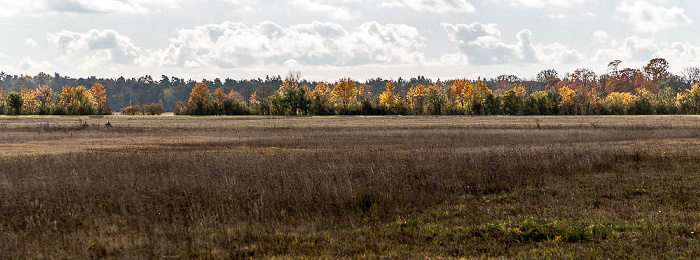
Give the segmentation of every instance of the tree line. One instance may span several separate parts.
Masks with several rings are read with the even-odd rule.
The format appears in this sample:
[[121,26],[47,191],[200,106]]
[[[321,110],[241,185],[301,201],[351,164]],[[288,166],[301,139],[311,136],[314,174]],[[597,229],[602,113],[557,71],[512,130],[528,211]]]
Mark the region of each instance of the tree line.
[[68,86],[64,86],[59,93],[55,93],[51,88],[45,85],[40,85],[34,89],[23,87],[18,91],[7,92],[5,88],[0,88],[0,114],[17,115],[24,114],[55,115],[82,115],[111,114],[111,110],[108,105],[105,87],[99,83],[94,83],[89,89],[82,85],[76,87]]
[[[229,115],[248,114],[271,115],[334,115],[339,114],[362,115],[408,114],[425,115],[574,115],[599,114],[700,114],[700,91],[697,84],[700,80],[700,67],[685,68],[678,76],[668,72],[669,63],[658,57],[639,69],[621,67],[622,61],[616,60],[609,63],[606,74],[598,75],[590,69],[583,68],[561,75],[555,70],[543,70],[532,79],[523,79],[513,75],[503,75],[493,78],[439,80],[435,81],[421,76],[409,79],[388,80],[379,78],[359,82],[347,77],[334,82],[318,82],[302,79],[298,72],[292,72],[284,78],[280,76],[244,80],[220,79],[196,81],[162,75],[158,82],[149,76],[127,79],[123,78],[109,79],[92,77],[78,79],[41,73],[36,76],[11,76],[0,72],[0,105],[3,113],[72,114],[107,113],[110,107],[128,114],[159,114],[166,110],[180,114],[203,115]],[[98,84],[106,92],[98,99],[91,90]],[[9,95],[7,89],[23,97],[20,109],[16,110],[18,95]],[[44,102],[41,97],[42,91],[50,101]],[[77,97],[69,98],[72,89]],[[94,85],[89,89],[82,85]]]
[[514,76],[504,75],[491,80],[474,80],[460,79],[412,84],[404,91],[399,91],[397,86],[406,86],[399,81],[383,81],[383,92],[374,94],[372,85],[360,83],[349,78],[341,79],[334,83],[318,82],[313,86],[301,82],[299,72],[291,72],[279,85],[278,90],[269,95],[255,91],[248,100],[235,90],[231,90],[227,95],[220,86],[212,95],[206,83],[198,83],[192,91],[188,102],[177,104],[175,114],[210,115],[257,114],[262,115],[386,115],[607,115],[696,114],[700,113],[700,69],[692,68],[684,70],[684,76],[673,75],[668,70],[668,62],[663,59],[654,59],[641,69],[620,68],[621,61],[617,60],[609,63],[609,73],[599,76],[589,69],[579,69],[561,78],[555,70],[544,70],[536,76],[538,84],[521,80]]

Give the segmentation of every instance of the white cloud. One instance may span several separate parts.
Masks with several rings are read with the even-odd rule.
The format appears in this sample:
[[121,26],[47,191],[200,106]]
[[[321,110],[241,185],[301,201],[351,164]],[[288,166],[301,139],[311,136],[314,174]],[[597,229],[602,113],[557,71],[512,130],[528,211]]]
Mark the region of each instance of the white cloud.
[[637,31],[650,33],[657,32],[680,26],[692,24],[693,21],[686,15],[684,9],[677,7],[669,7],[669,8],[646,1],[624,1],[617,6],[617,11],[622,14],[627,15],[627,22]]
[[31,71],[36,72],[53,68],[52,64],[48,61],[44,61],[38,62],[29,57],[23,57],[20,61],[19,65],[19,69],[23,70],[24,71]]
[[446,54],[439,58],[441,62],[450,63],[457,63],[466,61],[472,65],[550,64],[573,64],[584,60],[584,55],[580,52],[561,43],[556,42],[547,44],[535,44],[533,41],[533,33],[529,30],[521,30],[516,36],[517,42],[513,44],[504,43],[501,39],[501,33],[494,24],[487,24],[473,23],[469,25],[461,24],[456,25],[446,24],[442,24],[443,28],[447,31],[449,39],[458,45],[460,53],[456,54]]
[[575,49],[568,47],[561,43],[553,43],[546,45],[542,45],[534,46],[539,60],[547,64],[576,64],[583,61],[585,57],[582,53]]
[[402,8],[409,9],[421,12],[431,12],[438,13],[455,12],[470,13],[475,11],[476,9],[473,5],[465,0],[388,0],[381,3],[381,7],[394,8]]
[[553,14],[547,15],[548,18],[556,20],[561,20],[566,19],[566,16],[567,15],[559,13],[561,14]]
[[586,2],[590,2],[590,0],[491,0],[498,4],[502,2],[507,2],[510,6],[517,7],[543,8],[554,7],[569,7],[582,4]]
[[597,30],[593,32],[593,35],[594,39],[597,44],[606,44],[610,41],[611,37],[610,36],[606,31],[602,30]]
[[357,18],[357,14],[353,13],[347,7],[342,6],[333,5],[325,3],[323,3],[328,1],[316,0],[295,0],[290,2],[290,4],[300,9],[308,11],[326,14],[331,18],[342,20],[347,20]]
[[140,58],[137,63],[147,66],[178,66],[231,68],[243,66],[298,65],[310,66],[323,65],[345,66],[371,64],[414,64],[424,60],[424,55],[420,51],[424,46],[424,39],[416,28],[404,25],[390,24],[383,25],[375,22],[364,23],[352,31],[348,31],[338,24],[317,22],[282,27],[272,22],[266,21],[250,27],[241,23],[226,22],[219,24],[209,24],[189,29],[180,29],[170,41],[168,48],[154,51]]
[[688,42],[660,42],[655,40],[637,37],[628,37],[617,47],[598,50],[592,59],[596,64],[606,64],[611,61],[617,59],[634,64],[643,64],[651,59],[660,57],[667,59],[672,66],[684,67],[687,66],[695,66],[700,60],[700,47]]
[[501,41],[501,33],[497,28],[495,24],[483,24],[479,23],[465,24],[459,24],[455,25],[443,23],[442,26],[447,32],[450,40],[458,45],[459,50],[468,57],[469,63],[473,65],[484,65],[514,63],[529,63],[536,62],[537,59],[531,39],[533,34],[528,30],[523,30],[517,34],[518,43],[514,44],[507,44]]
[[39,16],[48,14],[65,13],[79,14],[86,13],[125,14],[141,14],[152,13],[158,11],[160,7],[177,7],[180,0],[102,0],[98,1],[90,0],[45,0],[27,1],[5,0],[0,0],[0,16]]
[[25,45],[34,47],[38,46],[38,43],[32,38],[26,38],[25,37],[24,42]]
[[131,65],[141,54],[141,50],[133,44],[130,38],[120,34],[114,30],[106,29],[104,30],[91,30],[86,33],[82,33],[63,30],[57,33],[51,33],[47,34],[47,40],[51,43],[60,47],[62,51],[62,55],[58,60],[68,63],[77,63],[77,66],[86,69],[91,68],[110,63]]

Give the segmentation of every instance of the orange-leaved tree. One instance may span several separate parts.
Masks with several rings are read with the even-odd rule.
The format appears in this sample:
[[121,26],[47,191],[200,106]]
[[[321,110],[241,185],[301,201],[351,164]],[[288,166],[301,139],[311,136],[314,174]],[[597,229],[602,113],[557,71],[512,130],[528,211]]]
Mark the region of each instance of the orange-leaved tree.
[[473,90],[471,83],[467,80],[455,80],[451,88],[451,96],[454,103],[460,108],[465,109],[468,103],[471,98]]
[[108,109],[106,92],[105,86],[99,83],[95,83],[90,89],[90,91],[94,99],[97,104],[97,109],[99,114],[104,114],[109,113]]
[[204,83],[197,83],[191,92],[190,97],[187,104],[188,114],[199,115],[205,115],[210,113],[212,101],[211,102],[212,97],[207,85]]

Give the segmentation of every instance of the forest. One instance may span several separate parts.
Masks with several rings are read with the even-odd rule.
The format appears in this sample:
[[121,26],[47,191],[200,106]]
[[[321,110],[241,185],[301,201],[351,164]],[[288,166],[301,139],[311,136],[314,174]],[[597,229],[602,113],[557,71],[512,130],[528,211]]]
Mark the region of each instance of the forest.
[[304,80],[299,71],[291,71],[287,76],[269,76],[265,78],[237,80],[230,78],[198,81],[163,75],[156,81],[149,75],[136,78],[76,78],[40,73],[36,76],[0,74],[0,114],[108,114],[112,111],[119,111],[125,114],[160,114],[168,110],[178,114],[201,115],[410,115],[607,115],[700,114],[700,67],[684,68],[678,76],[670,72],[668,60],[656,57],[642,68],[624,68],[620,59],[610,62],[605,73],[599,76],[592,70],[583,68],[561,75],[554,69],[542,70],[530,80],[506,74],[493,78],[434,80],[421,76],[408,79],[390,80],[379,78],[359,82],[350,78],[339,79],[335,82],[320,82]]

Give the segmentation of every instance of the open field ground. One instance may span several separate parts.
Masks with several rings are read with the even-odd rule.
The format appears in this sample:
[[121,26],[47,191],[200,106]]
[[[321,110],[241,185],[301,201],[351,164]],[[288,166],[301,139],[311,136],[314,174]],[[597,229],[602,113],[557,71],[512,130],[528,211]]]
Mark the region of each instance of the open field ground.
[[478,258],[482,257],[613,258],[700,258],[700,116],[488,117],[145,117],[109,116],[105,117],[0,117],[0,259],[35,258],[191,259],[266,258]]

